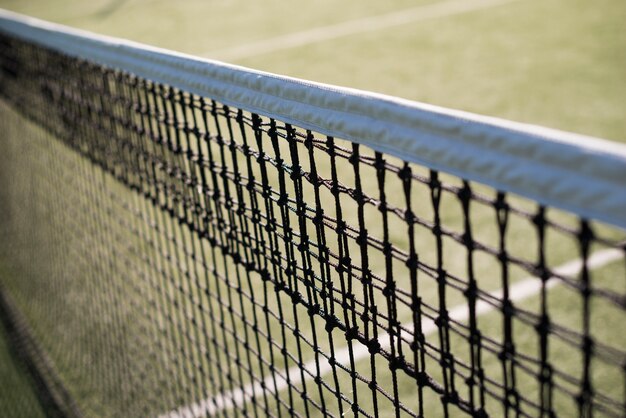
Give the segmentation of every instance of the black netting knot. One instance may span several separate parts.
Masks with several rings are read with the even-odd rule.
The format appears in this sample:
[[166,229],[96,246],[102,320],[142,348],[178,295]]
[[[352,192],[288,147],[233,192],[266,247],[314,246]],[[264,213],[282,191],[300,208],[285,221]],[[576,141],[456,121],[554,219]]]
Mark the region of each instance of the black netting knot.
[[331,332],[333,331],[333,329],[339,326],[341,322],[339,320],[336,316],[329,316],[326,318],[326,322],[325,327],[326,331]]
[[402,180],[406,181],[411,179],[412,175],[412,173],[411,169],[408,164],[405,164],[402,169],[401,168],[398,172],[398,177]]
[[392,371],[400,370],[404,370],[406,367],[406,361],[404,357],[405,356],[398,356],[391,358],[391,359],[389,363],[389,369]]
[[297,305],[303,301],[302,296],[300,292],[294,292],[291,296],[292,301],[294,305]]
[[470,300],[472,300],[476,299],[478,291],[477,287],[476,282],[472,281],[468,283],[468,287],[463,292],[464,296]]
[[371,339],[367,344],[368,350],[370,354],[377,354],[380,352],[381,346],[378,340],[376,339]]
[[359,334],[359,329],[357,325],[346,330],[345,334],[348,341],[358,338]]
[[384,296],[388,297],[393,296],[396,290],[396,285],[395,281],[391,281],[383,288],[382,293]]
[[321,309],[319,304],[315,304],[308,307],[307,311],[310,316],[318,315],[319,314]]

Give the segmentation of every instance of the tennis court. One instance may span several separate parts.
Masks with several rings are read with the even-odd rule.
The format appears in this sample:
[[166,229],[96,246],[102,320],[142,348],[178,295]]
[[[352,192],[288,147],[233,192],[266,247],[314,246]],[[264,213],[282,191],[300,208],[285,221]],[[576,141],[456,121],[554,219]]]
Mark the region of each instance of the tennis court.
[[[177,6],[163,1],[131,0],[77,4],[70,2],[0,2],[1,7],[75,27],[273,73],[397,96],[430,105],[266,74],[79,33],[6,14],[2,17],[0,170],[0,272],[8,340],[22,344],[12,350],[15,387],[0,403],[25,415],[38,415],[42,384],[29,389],[25,370],[33,367],[48,393],[48,415],[69,416],[546,416],[623,416],[626,407],[624,199],[626,86],[623,71],[626,31],[619,26],[626,7],[619,1],[602,1],[602,7],[581,2],[518,0],[358,3],[290,2],[189,1]],[[503,118],[608,139],[613,142],[490,118]],[[490,115],[486,117],[435,107],[430,104]]]

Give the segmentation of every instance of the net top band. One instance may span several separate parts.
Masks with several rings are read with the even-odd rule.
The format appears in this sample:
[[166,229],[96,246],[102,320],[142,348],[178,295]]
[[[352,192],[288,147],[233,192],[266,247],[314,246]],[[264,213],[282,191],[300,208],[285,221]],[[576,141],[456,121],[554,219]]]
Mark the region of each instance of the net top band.
[[447,109],[384,95],[285,77],[148,46],[133,42],[94,34],[0,10],[0,31],[57,51],[202,96],[209,97],[224,104],[272,118],[323,134],[356,142],[405,160],[535,200],[541,204],[566,210],[585,218],[593,219],[626,228],[626,146],[601,139]]

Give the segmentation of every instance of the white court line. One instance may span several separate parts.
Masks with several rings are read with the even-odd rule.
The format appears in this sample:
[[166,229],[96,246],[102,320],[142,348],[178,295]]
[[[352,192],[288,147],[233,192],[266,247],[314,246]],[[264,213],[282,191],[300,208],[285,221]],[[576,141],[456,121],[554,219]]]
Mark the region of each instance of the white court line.
[[[159,416],[159,418],[199,418],[214,415],[218,412],[236,406],[240,407],[246,402],[253,398],[253,393],[258,394],[263,392],[263,386],[274,389],[274,377],[270,376],[263,381],[263,385],[259,382],[222,394],[217,395],[214,399],[207,399],[182,407]],[[529,277],[510,286],[509,293],[510,301],[519,301],[541,292],[541,281],[534,277]],[[588,258],[587,266],[590,270],[602,267],[623,257],[623,252],[615,249],[609,249],[595,252]],[[276,375],[276,389],[280,391],[294,385],[302,384],[301,369],[298,365],[288,369],[283,375],[289,375],[290,385],[284,377]],[[574,276],[581,271],[583,264],[581,260],[577,259],[565,263],[555,268],[554,272],[559,275],[566,276]],[[450,318],[458,322],[466,321],[469,317],[469,312],[465,303],[455,307],[449,311]],[[367,347],[358,343],[353,346],[353,354],[355,362],[368,357],[370,354]],[[476,315],[482,315],[498,309],[483,301],[477,301],[476,306]],[[336,361],[340,364],[347,364],[350,360],[348,346],[335,352]],[[438,328],[431,319],[424,319],[422,323],[422,330],[425,335],[433,333]],[[331,373],[333,369],[326,359],[320,358],[319,372],[320,376]],[[317,375],[316,361],[313,359],[304,364],[303,368],[313,376]],[[389,349],[389,334],[380,334],[378,339],[383,349]],[[553,279],[547,282],[547,289],[562,283],[559,279]],[[488,293],[498,299],[502,298],[502,289]],[[413,324],[404,327],[410,330]],[[305,372],[306,379],[310,380],[309,375]]]
[[368,17],[289,34],[273,38],[215,50],[201,54],[201,56],[226,61],[231,61],[260,55],[280,50],[287,49],[339,38],[360,33],[375,31],[401,25],[488,8],[514,2],[519,0],[449,0],[381,15]]

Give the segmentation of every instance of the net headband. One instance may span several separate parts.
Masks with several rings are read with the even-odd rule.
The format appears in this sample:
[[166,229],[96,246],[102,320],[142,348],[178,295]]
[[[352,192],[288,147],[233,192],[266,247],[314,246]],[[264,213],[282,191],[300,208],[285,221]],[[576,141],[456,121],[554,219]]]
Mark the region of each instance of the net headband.
[[581,216],[626,228],[626,146],[601,139],[452,110],[374,93],[311,82],[272,74],[148,46],[116,38],[101,36],[5,11],[0,9],[0,30],[10,34],[71,56],[77,57],[216,100],[226,104],[327,135],[356,142],[405,160],[535,200],[542,204],[566,210]]

